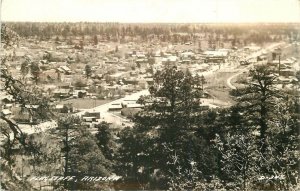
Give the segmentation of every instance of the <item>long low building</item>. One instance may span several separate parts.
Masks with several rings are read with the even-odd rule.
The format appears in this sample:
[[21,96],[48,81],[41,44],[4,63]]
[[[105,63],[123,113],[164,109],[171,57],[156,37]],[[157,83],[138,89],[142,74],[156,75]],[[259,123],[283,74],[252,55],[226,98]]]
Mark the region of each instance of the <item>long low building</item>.
[[207,63],[211,62],[216,63],[224,63],[227,58],[229,54],[229,51],[225,50],[217,50],[213,51],[206,51],[203,53],[204,59],[205,57],[204,62]]
[[110,105],[108,110],[111,111],[119,111],[123,108],[121,104],[122,103],[118,103],[116,104],[112,104]]

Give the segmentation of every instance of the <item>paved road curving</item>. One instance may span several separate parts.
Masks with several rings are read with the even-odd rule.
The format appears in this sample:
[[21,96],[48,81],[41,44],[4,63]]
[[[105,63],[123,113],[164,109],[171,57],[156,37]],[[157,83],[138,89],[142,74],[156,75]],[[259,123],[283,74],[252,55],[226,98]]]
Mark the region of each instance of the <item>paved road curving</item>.
[[[255,65],[254,64],[253,62],[252,64],[250,64],[246,67],[242,69],[241,69],[236,73],[229,77],[226,82],[227,86],[232,89],[236,89],[236,87],[231,83],[232,79],[233,79],[238,76],[242,74],[244,72],[246,72]],[[272,44],[266,48],[264,49],[268,52],[272,51],[273,50],[279,46],[280,46],[285,43],[280,42],[282,43],[276,43]],[[257,58],[255,57],[259,56],[263,54],[263,51],[261,50],[256,52],[255,52],[248,56],[248,57]]]

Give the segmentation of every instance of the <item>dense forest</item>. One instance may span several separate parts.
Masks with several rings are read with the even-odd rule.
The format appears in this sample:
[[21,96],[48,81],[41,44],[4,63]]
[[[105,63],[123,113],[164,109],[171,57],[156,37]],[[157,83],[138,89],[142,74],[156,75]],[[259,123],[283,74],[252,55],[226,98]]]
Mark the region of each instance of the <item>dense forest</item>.
[[157,37],[164,42],[172,42],[177,43],[191,41],[193,42],[198,39],[204,34],[203,38],[217,41],[221,39],[225,41],[231,40],[240,41],[244,41],[256,43],[260,43],[288,39],[292,41],[300,39],[299,24],[136,24],[114,23],[45,23],[4,23],[8,26],[22,37],[36,37],[42,40],[48,40],[54,37],[64,37],[62,38],[81,36],[100,36],[102,40],[110,40],[124,42],[127,37],[138,37],[143,41],[148,41]]
[[[22,161],[30,166],[31,173],[37,176],[50,176],[59,175],[63,177],[108,176],[114,174],[122,178],[114,182],[74,181],[61,180],[52,182],[50,186],[55,190],[101,190],[105,189],[136,190],[251,190],[299,190],[299,131],[299,98],[295,92],[285,92],[277,89],[275,85],[276,78],[266,65],[259,65],[249,72],[249,81],[245,87],[230,92],[237,103],[229,108],[205,109],[201,104],[203,90],[200,77],[191,75],[189,71],[183,72],[174,67],[167,67],[154,75],[154,85],[149,88],[150,95],[139,98],[139,103],[145,105],[144,109],[132,117],[135,127],[127,127],[117,132],[110,128],[108,123],[103,122],[96,126],[97,132],[93,134],[80,118],[73,115],[57,115],[50,110],[50,100],[37,85],[26,86],[20,81],[12,76],[6,66],[7,62],[4,56],[1,60],[1,80],[4,84],[3,91],[10,95],[21,105],[40,105],[38,112],[32,110],[31,115],[42,120],[55,120],[59,126],[47,131],[29,135],[23,133],[17,123],[1,114],[1,134],[6,137],[4,145],[1,149],[1,188],[11,190],[32,190],[34,182],[24,178],[19,180],[13,169],[18,160],[22,157]],[[36,26],[40,23],[20,24],[9,24],[21,37],[71,34],[76,35],[113,34],[117,33],[131,35],[145,31],[149,34],[162,33],[185,32],[209,30],[219,31],[218,27],[208,26],[191,30],[187,25],[156,27],[149,29],[131,26],[125,27],[118,24],[107,24],[111,27],[104,27],[98,24],[42,24],[45,28]],[[0,35],[8,50],[18,39],[14,34],[4,29]],[[287,25],[280,27],[276,26],[262,26],[258,32],[267,34],[271,27],[277,27],[278,35],[294,35]],[[240,35],[239,30],[226,29]],[[242,26],[240,30],[249,30],[248,26]],[[9,138],[12,133],[13,139]]]

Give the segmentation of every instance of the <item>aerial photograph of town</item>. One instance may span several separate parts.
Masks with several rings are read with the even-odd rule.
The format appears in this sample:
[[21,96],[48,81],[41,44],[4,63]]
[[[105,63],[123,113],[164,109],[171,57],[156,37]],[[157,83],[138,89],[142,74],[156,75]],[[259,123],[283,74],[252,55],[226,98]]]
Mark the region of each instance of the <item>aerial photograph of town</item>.
[[298,0],[92,0],[0,0],[0,23],[1,29],[0,60],[0,191],[61,190],[150,190],[247,191],[300,190],[300,4]]

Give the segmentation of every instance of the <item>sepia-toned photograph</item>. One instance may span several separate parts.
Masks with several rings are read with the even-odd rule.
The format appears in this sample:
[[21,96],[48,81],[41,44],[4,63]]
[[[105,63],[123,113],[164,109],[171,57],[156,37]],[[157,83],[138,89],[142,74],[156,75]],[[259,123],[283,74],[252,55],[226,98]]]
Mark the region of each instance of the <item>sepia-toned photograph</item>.
[[300,0],[0,0],[0,186],[0,191],[37,191],[116,190],[226,191],[300,191]]

